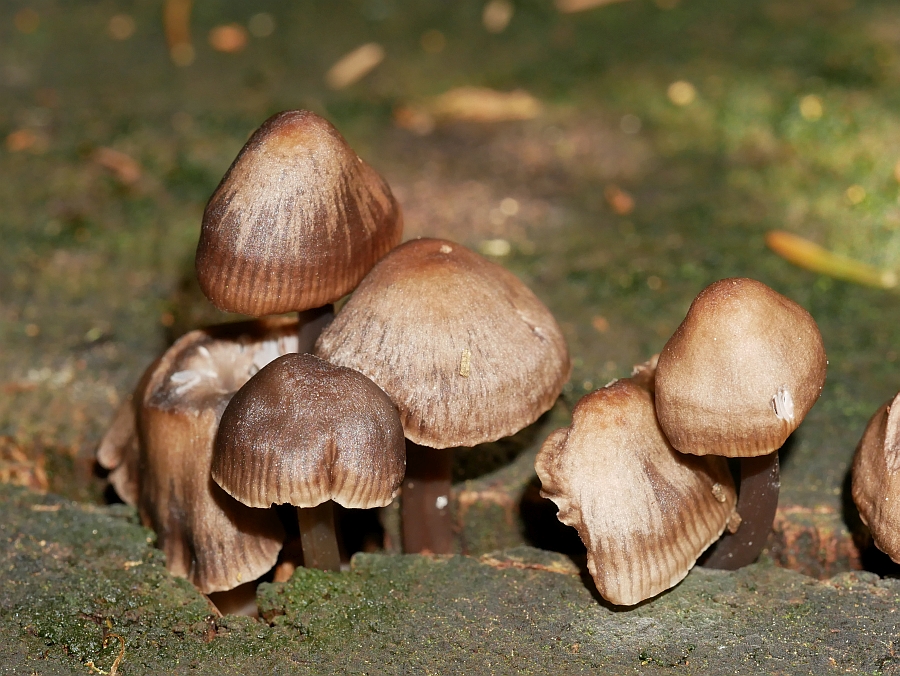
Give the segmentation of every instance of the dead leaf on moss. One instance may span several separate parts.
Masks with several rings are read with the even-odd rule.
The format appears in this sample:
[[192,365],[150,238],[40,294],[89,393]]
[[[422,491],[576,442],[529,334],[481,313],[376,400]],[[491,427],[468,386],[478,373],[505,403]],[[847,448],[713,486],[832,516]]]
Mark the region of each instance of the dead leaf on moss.
[[575,13],[607,5],[627,1],[625,0],[556,0],[555,4],[558,11],[562,13]]
[[100,147],[93,154],[93,159],[95,163],[111,172],[123,185],[130,186],[134,185],[141,179],[142,173],[142,169],[140,164],[135,159],[123,152],[106,147]]
[[359,81],[377,67],[383,60],[385,56],[385,50],[380,44],[372,42],[361,45],[339,59],[327,72],[325,78],[327,84],[331,89],[338,90],[343,89]]

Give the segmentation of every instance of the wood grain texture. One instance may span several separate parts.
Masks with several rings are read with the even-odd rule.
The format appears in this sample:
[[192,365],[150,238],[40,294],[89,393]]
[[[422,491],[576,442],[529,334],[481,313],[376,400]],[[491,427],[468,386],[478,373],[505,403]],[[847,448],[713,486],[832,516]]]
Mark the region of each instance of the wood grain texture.
[[516,276],[458,244],[443,240],[421,239],[407,242],[387,255],[369,274],[316,344],[316,353],[334,363],[356,369],[376,382],[397,404],[407,439],[421,445],[436,448],[474,445],[505,437],[527,426],[553,405],[571,371],[566,343],[552,314]]
[[652,395],[636,382],[626,378],[587,395],[574,408],[572,426],[551,433],[537,457],[535,467],[542,484],[542,494],[559,506],[558,520],[576,528],[588,551],[588,568],[601,595],[614,604],[632,605],[656,595],[682,581],[701,553],[720,537],[735,506],[736,492],[724,458],[683,455],[672,448],[664,436],[655,417]]
[[358,372],[331,364],[309,354],[288,354],[274,361],[252,378],[232,399],[223,416],[212,465],[212,476],[228,493],[247,505],[259,507],[288,503],[298,507],[313,507],[331,499],[347,508],[371,508],[386,506],[397,495],[405,470],[405,440],[396,407],[377,385]]
[[271,117],[248,140],[210,199],[205,212],[196,257],[197,275],[203,292],[220,309],[256,316],[315,308],[333,302],[350,292],[385,253],[398,244],[402,234],[402,213],[386,182],[349,147],[341,135],[330,123],[309,111],[287,111]]
[[719,280],[702,291],[693,302],[685,319],[664,347],[659,357],[655,382],[657,411],[662,428],[675,448],[686,453],[744,457],[764,455],[779,449],[818,399],[824,383],[827,363],[822,339],[815,321],[805,309],[758,281],[742,278]]

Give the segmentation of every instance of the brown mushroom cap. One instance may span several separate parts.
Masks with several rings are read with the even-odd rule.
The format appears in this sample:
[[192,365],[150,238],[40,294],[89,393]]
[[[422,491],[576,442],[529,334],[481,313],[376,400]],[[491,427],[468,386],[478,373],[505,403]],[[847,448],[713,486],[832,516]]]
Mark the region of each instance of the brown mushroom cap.
[[552,314],[516,276],[460,245],[435,238],[409,241],[385,256],[367,276],[316,344],[316,353],[336,364],[359,370],[383,388],[399,408],[406,437],[417,444],[435,448],[471,446],[505,437],[532,423],[554,403],[569,375],[570,365],[566,343]]
[[658,425],[650,392],[631,379],[623,379],[584,396],[575,407],[571,427],[558,430],[548,437],[536,459],[535,467],[542,484],[541,494],[557,504],[559,521],[575,527],[588,550],[588,567],[599,592],[613,604],[632,605],[657,594],[682,581],[700,554],[720,537],[733,513],[737,496],[724,458],[682,455],[672,448]]
[[662,428],[675,448],[686,453],[746,457],[764,455],[779,449],[817,400],[824,383],[827,362],[820,333],[812,316],[797,304],[758,281],[744,278],[722,279],[704,289],[693,302],[685,319],[664,347],[659,357],[655,383],[657,412]]
[[386,506],[396,496],[405,471],[405,442],[396,408],[384,392],[373,382],[358,372],[330,364],[310,354],[290,354],[277,359],[263,369],[236,394],[223,415],[212,465],[212,477],[231,495],[245,504],[257,507],[288,503],[298,507],[313,507],[330,499],[348,508],[368,508]]
[[220,309],[257,316],[316,308],[332,302],[349,293],[378,260],[401,240],[402,213],[386,182],[351,149],[339,132],[326,120],[308,111],[286,111],[269,118],[247,141],[211,198],[205,210],[196,259],[197,275],[203,292]]
[[204,593],[227,590],[259,577],[275,565],[285,534],[275,511],[251,509],[228,496],[209,476],[213,445],[220,417],[233,393],[272,358],[296,348],[296,321],[274,320],[240,323],[191,332],[182,337],[152,366],[145,377],[146,385],[135,403],[139,451],[138,504],[143,523],[157,531],[159,547],[165,551],[169,571],[176,576],[187,577]]
[[856,449],[852,467],[852,496],[863,522],[870,528],[876,546],[896,562],[900,562],[900,393],[893,400],[886,403],[872,416]]

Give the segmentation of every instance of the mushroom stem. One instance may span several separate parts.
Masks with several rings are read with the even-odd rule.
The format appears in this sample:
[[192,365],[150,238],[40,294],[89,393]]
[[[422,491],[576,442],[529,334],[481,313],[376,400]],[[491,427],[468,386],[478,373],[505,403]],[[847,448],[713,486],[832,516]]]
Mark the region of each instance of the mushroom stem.
[[339,571],[341,562],[338,545],[335,533],[334,512],[332,501],[328,500],[314,507],[306,508],[298,508],[297,513],[304,560],[304,565],[309,568],[315,568],[320,570]]
[[765,544],[773,523],[777,507],[780,485],[778,451],[762,456],[740,458],[740,480],[738,488],[738,501],[736,509],[741,518],[740,526],[734,534],[727,533],[717,542],[703,565],[708,568],[728,570],[736,570],[755,561]]
[[401,514],[403,549],[408,553],[453,554],[454,542],[449,502],[451,489],[453,449],[434,449],[421,446],[407,440],[406,445],[407,454],[406,473],[402,486],[401,503]]
[[334,318],[334,305],[330,303],[320,307],[298,312],[298,338],[299,342],[298,347],[298,353],[302,354],[307,353],[312,353],[316,341],[323,330]]
[[[303,559],[305,567],[335,571],[340,569],[339,547],[334,522],[334,510],[330,500],[312,508],[298,508],[297,513]],[[298,354],[312,353],[315,343],[322,331],[334,318],[334,305],[330,303],[323,306],[298,312]]]

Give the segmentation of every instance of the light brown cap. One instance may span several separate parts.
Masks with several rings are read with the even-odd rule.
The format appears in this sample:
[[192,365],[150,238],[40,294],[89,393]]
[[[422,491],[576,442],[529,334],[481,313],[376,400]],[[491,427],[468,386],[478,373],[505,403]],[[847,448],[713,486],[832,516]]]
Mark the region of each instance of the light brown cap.
[[535,467],[542,484],[541,494],[557,504],[559,521],[576,528],[588,551],[588,568],[601,595],[614,604],[633,605],[670,588],[684,578],[700,554],[721,535],[734,511],[737,495],[724,458],[682,455],[672,448],[657,423],[651,394],[635,381],[625,378],[584,396],[574,408],[572,426],[551,433],[536,458]]
[[223,415],[212,465],[212,476],[228,493],[245,504],[257,507],[288,503],[300,507],[313,507],[330,499],[348,508],[369,508],[385,506],[396,496],[405,473],[405,441],[396,408],[385,393],[372,381],[351,369],[335,366],[310,354],[288,354],[274,361],[256,375],[234,397]]
[[511,273],[458,244],[438,239],[417,239],[399,246],[378,263],[318,340],[315,352],[329,361],[358,370],[376,382],[398,406],[406,437],[415,443],[434,448],[471,446],[505,437],[530,424],[553,405],[570,373],[569,355],[563,335],[551,313],[523,283]]
[[196,258],[196,271],[203,292],[220,309],[256,316],[316,308],[332,302],[349,293],[378,260],[401,240],[403,215],[386,182],[351,149],[339,132],[326,120],[308,111],[286,111],[269,118],[248,140],[210,199],[205,211]]
[[896,562],[900,562],[900,393],[894,399],[881,406],[870,420],[856,449],[852,467],[852,496],[863,522],[868,526],[876,546]]
[[205,593],[227,590],[259,577],[273,567],[286,535],[275,511],[252,509],[229,497],[210,477],[210,465],[219,419],[233,393],[266,363],[296,346],[297,321],[271,320],[239,323],[190,332],[178,340],[150,370],[141,399],[135,402],[140,459],[138,507],[143,523],[156,531],[160,548],[166,553],[167,569],[176,576],[186,577]]
[[665,345],[659,357],[655,382],[657,411],[662,428],[675,448],[686,453],[746,457],[764,455],[779,449],[817,400],[824,384],[827,363],[821,335],[812,316],[797,304],[758,281],[744,278],[731,278],[718,281],[702,291],[693,302],[685,319]]

